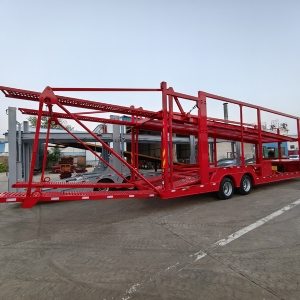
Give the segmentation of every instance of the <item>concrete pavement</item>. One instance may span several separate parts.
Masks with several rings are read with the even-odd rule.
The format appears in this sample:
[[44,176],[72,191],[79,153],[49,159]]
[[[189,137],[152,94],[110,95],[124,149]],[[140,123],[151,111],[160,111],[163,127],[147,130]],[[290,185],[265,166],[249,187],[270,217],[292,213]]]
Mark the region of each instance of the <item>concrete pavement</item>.
[[[253,190],[249,196],[236,195],[231,199],[224,201],[217,200],[212,194],[181,198],[165,201],[158,199],[134,199],[107,201],[86,201],[37,204],[34,208],[26,210],[20,208],[20,204],[0,204],[0,299],[120,299],[124,300],[139,299],[241,299],[245,300],[262,299],[299,299],[300,291],[300,205],[293,206],[288,210],[283,209],[300,198],[300,180],[291,180],[284,182],[261,186]],[[223,246],[217,242],[229,237],[280,210],[284,211],[268,221]],[[5,185],[5,178],[0,174],[1,190]]]

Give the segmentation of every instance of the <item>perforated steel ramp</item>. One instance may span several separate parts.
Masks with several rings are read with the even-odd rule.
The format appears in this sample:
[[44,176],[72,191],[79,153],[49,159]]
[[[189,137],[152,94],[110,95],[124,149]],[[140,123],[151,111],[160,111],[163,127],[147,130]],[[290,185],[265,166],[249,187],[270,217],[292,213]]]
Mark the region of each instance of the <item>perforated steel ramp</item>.
[[[82,192],[78,191],[66,192],[35,192],[32,195],[33,198],[36,198],[37,202],[67,201],[90,200],[98,200],[132,198],[140,198],[138,197],[147,198],[151,198],[159,195],[153,191],[141,190],[130,190],[126,191],[122,190],[123,191],[100,191]],[[0,203],[7,203],[24,202],[26,199],[26,192],[2,192],[0,195]]]
[[[137,116],[149,117],[152,118],[156,117],[157,113],[152,111],[144,110],[140,108],[128,107],[121,106],[99,102],[92,101],[57,95],[58,102],[65,106],[77,107],[96,110],[105,112],[109,112],[121,114],[133,114]],[[27,90],[16,89],[2,86],[0,86],[0,90],[3,92],[6,97],[26,100],[37,101],[38,103],[41,93]],[[137,91],[160,91],[160,89],[137,89]],[[134,91],[134,89],[113,89],[115,91]],[[112,89],[90,89],[96,91],[112,91]],[[76,89],[82,91],[87,89]],[[53,88],[51,89],[54,91],[57,89]]]

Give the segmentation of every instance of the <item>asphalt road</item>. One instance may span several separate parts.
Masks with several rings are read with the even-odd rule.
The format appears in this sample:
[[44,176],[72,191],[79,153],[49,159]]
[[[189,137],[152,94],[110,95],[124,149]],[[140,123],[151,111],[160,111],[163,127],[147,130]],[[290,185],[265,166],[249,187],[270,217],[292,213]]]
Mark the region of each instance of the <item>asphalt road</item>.
[[[254,190],[247,196],[235,195],[232,199],[223,201],[217,199],[211,194],[162,201],[158,199],[133,199],[106,201],[86,201],[38,204],[32,209],[21,209],[19,204],[0,204],[0,299],[100,299],[104,300],[120,299],[124,300],[143,299],[206,299],[241,299],[245,300],[262,299],[300,299],[300,200],[300,180],[292,180],[284,182],[261,186]],[[7,186],[5,174],[0,174],[0,186]]]

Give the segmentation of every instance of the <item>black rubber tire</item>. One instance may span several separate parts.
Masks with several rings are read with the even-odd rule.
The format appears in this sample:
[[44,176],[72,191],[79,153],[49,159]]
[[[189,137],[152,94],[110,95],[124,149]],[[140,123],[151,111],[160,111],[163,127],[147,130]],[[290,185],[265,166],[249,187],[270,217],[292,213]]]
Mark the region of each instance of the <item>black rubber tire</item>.
[[[114,181],[109,179],[102,179],[97,182],[98,183],[114,183]],[[107,188],[94,188],[93,191],[109,191],[113,189]]]
[[222,200],[230,199],[232,196],[234,192],[234,188],[233,181],[228,177],[224,177],[221,182],[220,185],[219,190],[217,193],[218,198]]
[[[136,188],[132,187],[134,188],[125,188],[122,190],[136,190]],[[126,178],[127,180],[131,180],[131,176],[127,176]],[[126,179],[125,181],[124,179],[122,183],[127,183]]]
[[252,181],[250,176],[248,175],[243,175],[243,177],[241,179],[240,186],[237,190],[239,194],[244,195],[245,195],[249,194],[252,188]]

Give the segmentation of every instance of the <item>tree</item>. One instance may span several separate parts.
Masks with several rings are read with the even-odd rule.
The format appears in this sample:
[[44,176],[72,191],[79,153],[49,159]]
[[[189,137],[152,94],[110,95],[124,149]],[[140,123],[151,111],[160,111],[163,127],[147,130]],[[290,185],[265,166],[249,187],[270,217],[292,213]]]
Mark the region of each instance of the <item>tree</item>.
[[48,150],[47,159],[47,167],[51,167],[49,166],[53,165],[58,162],[59,159],[61,155],[61,150],[57,145],[54,147],[49,151]]
[[[37,125],[37,117],[35,116],[31,116],[26,119],[29,121],[29,125],[32,127],[36,127]],[[63,119],[58,119],[61,124],[69,130],[71,131],[75,128],[73,127],[67,123],[67,121]],[[44,116],[42,116],[41,123],[41,128],[48,128],[48,117]],[[51,124],[50,128],[53,129],[61,129],[63,128],[59,125],[55,124]]]

